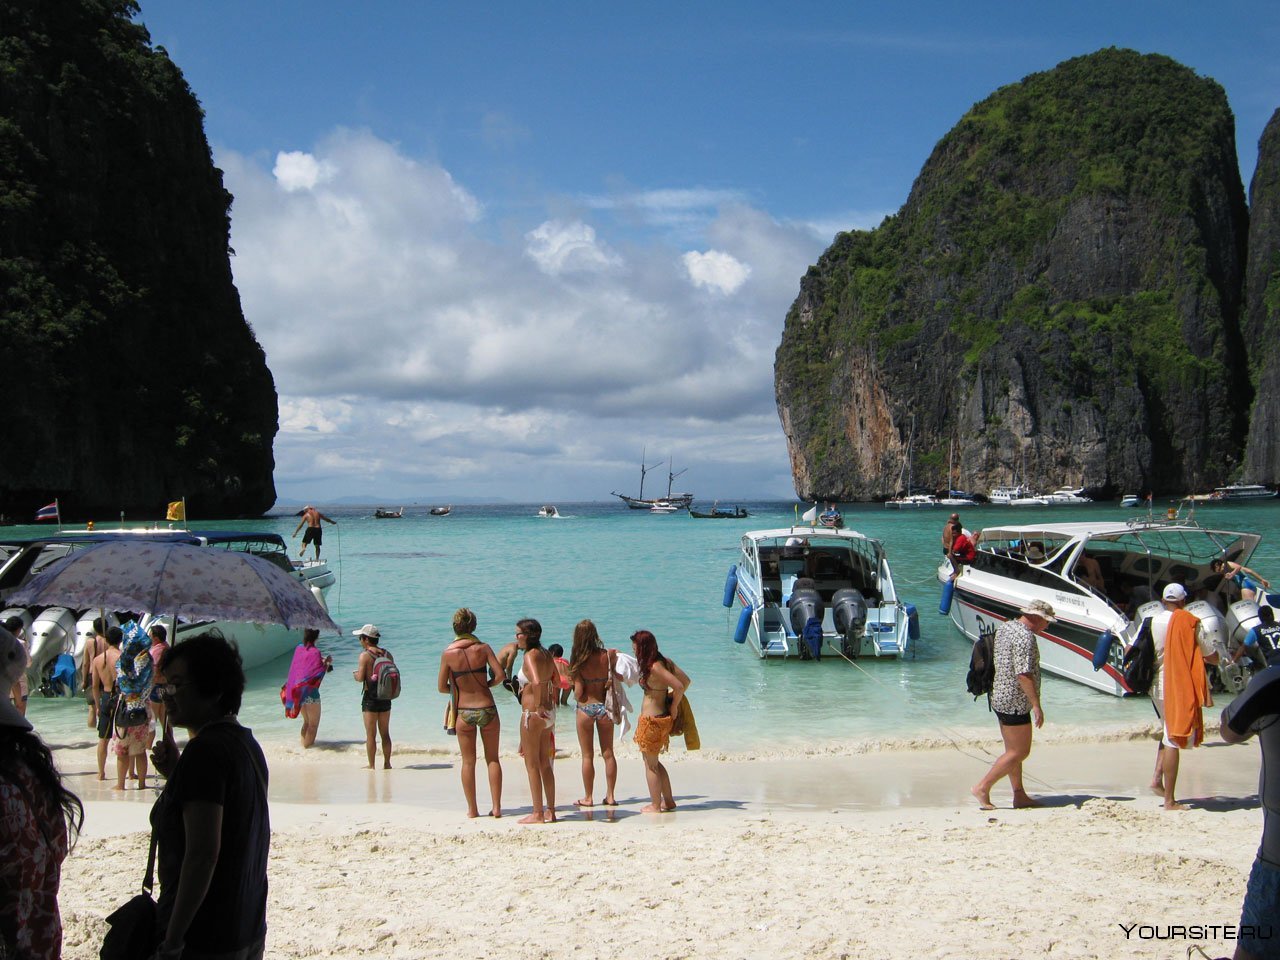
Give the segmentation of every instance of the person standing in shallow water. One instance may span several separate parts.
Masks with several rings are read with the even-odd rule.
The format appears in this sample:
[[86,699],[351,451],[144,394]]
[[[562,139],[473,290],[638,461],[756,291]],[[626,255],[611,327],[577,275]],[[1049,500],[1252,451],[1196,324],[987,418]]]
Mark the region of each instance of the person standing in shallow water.
[[1007,621],[998,628],[994,640],[994,661],[995,671],[991,696],[991,706],[998,719],[1005,752],[992,764],[987,774],[970,789],[982,810],[994,810],[989,793],[995,783],[1007,776],[1013,789],[1013,808],[1022,808],[1039,806],[1025,791],[1023,781],[1023,763],[1030,754],[1033,736],[1033,726],[1042,727],[1044,720],[1040,699],[1041,672],[1037,636],[1056,620],[1054,608],[1045,601],[1034,600],[1021,610],[1019,618]]
[[505,680],[504,671],[492,649],[472,635],[478,623],[475,614],[467,608],[460,608],[453,616],[454,641],[442,653],[438,678],[438,691],[452,695],[457,712],[456,733],[462,760],[460,775],[469,818],[479,817],[476,782],[477,734],[482,739],[491,796],[491,816],[501,817],[502,770],[499,758],[500,720],[491,689]]
[[362,649],[353,678],[362,685],[361,709],[366,737],[368,769],[374,769],[377,750],[377,737],[381,735],[384,769],[391,769],[392,740],[389,731],[389,721],[392,703],[389,699],[382,699],[377,696],[377,684],[373,677],[373,667],[376,659],[383,656],[394,660],[386,649],[380,646],[380,631],[374,624],[366,624],[352,633],[360,639]]

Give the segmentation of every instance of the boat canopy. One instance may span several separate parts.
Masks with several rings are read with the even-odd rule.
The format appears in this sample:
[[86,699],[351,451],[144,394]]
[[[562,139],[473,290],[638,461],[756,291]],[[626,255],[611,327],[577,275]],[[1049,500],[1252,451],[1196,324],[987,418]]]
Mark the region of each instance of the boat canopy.
[[1247,560],[1262,539],[1256,534],[1208,529],[1190,524],[1106,522],[1004,526],[982,529],[978,547],[988,551],[1016,551],[1026,554],[1029,560],[1052,559],[1066,548],[1086,543],[1090,551],[1103,550],[1177,558],[1196,566],[1204,565],[1219,557],[1237,561]]

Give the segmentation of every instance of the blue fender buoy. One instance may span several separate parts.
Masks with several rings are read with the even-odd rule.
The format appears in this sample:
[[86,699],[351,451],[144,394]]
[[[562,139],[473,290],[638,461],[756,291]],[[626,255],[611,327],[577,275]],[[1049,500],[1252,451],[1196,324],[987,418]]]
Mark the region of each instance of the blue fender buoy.
[[1099,670],[1107,663],[1111,647],[1115,638],[1110,630],[1106,630],[1100,635],[1096,644],[1092,659],[1092,664],[1095,671]]
[[955,586],[954,579],[949,579],[943,584],[941,599],[939,606],[939,614],[946,616],[949,615],[952,603]]
[[736,593],[737,579],[736,564],[731,564],[726,578],[723,595],[722,605],[727,608],[733,605]]
[[738,623],[733,638],[735,642],[740,644],[745,643],[753,612],[751,607],[745,607],[741,610]]
[[905,602],[904,607],[908,622],[908,640],[915,641],[920,639],[920,629],[918,611],[914,604]]

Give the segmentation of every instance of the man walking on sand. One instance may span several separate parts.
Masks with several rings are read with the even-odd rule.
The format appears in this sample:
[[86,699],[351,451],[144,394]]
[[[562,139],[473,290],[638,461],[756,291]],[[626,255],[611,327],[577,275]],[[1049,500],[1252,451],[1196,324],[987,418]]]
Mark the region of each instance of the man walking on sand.
[[120,646],[123,635],[120,627],[112,626],[106,630],[104,651],[92,659],[91,701],[96,705],[96,726],[98,738],[97,753],[98,780],[106,780],[105,767],[109,743],[113,732],[117,700],[116,679],[116,666],[121,654]]
[[304,556],[308,543],[314,543],[315,559],[319,560],[322,541],[322,534],[321,521],[337,525],[335,521],[323,514],[312,505],[306,505],[301,514],[301,519],[292,536],[296,536],[298,532],[305,525],[307,529],[303,537],[302,545],[298,557]]
[[1257,733],[1262,755],[1259,796],[1263,810],[1263,828],[1261,844],[1249,875],[1240,923],[1235,957],[1239,960],[1280,956],[1280,937],[1274,937],[1280,915],[1280,664],[1274,664],[1252,677],[1244,692],[1221,713],[1221,731],[1223,740],[1228,743],[1242,743]]
[[1163,794],[1165,810],[1183,810],[1186,806],[1177,802],[1175,792],[1181,750],[1198,748],[1204,737],[1203,708],[1212,705],[1204,664],[1218,663],[1218,657],[1198,618],[1186,610],[1187,592],[1181,584],[1173,582],[1163,588],[1162,599],[1165,610],[1152,618],[1152,636],[1155,655],[1155,679],[1150,695],[1157,714],[1163,722],[1162,740],[1158,745],[1152,789]]
[[990,790],[1001,778],[1008,776],[1013,792],[1013,808],[1039,807],[1038,802],[1027,795],[1023,784],[1022,767],[1031,750],[1034,727],[1042,727],[1044,719],[1040,699],[1041,672],[1037,636],[1056,620],[1054,608],[1043,600],[1033,600],[1020,610],[1020,617],[1001,624],[994,637],[994,675],[990,704],[997,716],[1005,749],[986,774],[971,790],[983,811],[995,809],[990,797]]

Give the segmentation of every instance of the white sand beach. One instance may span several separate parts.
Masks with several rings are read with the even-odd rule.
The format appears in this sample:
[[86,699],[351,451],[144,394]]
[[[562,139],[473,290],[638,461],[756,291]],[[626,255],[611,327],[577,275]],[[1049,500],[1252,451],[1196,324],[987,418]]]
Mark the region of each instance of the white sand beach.
[[[1179,793],[1194,809],[1166,814],[1150,790],[1152,740],[1039,744],[1028,763],[1028,788],[1044,802],[1043,810],[1010,810],[1007,782],[997,787],[995,813],[979,812],[968,792],[996,748],[995,741],[938,749],[782,758],[717,760],[674,754],[670,768],[680,810],[655,817],[637,812],[644,801],[640,758],[629,744],[622,748],[617,810],[575,810],[581,786],[576,755],[556,762],[562,822],[524,828],[515,819],[528,809],[524,769],[516,757],[504,758],[506,818],[463,818],[455,755],[403,753],[393,771],[366,771],[356,750],[271,750],[271,853],[268,955],[282,957],[586,957],[640,954],[662,957],[975,957],[1181,957],[1196,942],[1211,956],[1229,955],[1235,946],[1221,934],[1154,942],[1139,936],[1179,925],[1234,927],[1261,826],[1257,746],[1209,745],[1184,759]],[[87,827],[65,866],[63,882],[64,957],[96,957],[106,914],[125,899],[145,866],[150,791],[114,795],[92,778],[90,750],[59,750],[59,762],[87,803]]]
[[[1257,746],[1208,745],[1183,759],[1179,794],[1193,809],[1167,814],[1148,789],[1154,741],[1128,740],[1039,744],[1027,765],[1028,787],[1046,806],[1013,811],[1006,781],[995,790],[996,812],[980,812],[967,792],[997,748],[994,741],[943,749],[907,749],[824,756],[720,759],[673,754],[671,769],[679,810],[658,816],[637,813],[645,798],[640,760],[629,743],[620,750],[619,808],[584,812],[571,807],[582,788],[576,756],[556,762],[561,823],[530,827],[515,822],[528,808],[527,782],[518,758],[505,758],[504,819],[465,819],[454,755],[401,753],[393,771],[360,769],[364,758],[351,747],[310,751],[269,747],[273,828],[268,957],[548,958],[644,955],[659,957],[1183,957],[1194,942],[1216,958],[1235,949],[1220,929],[1155,942],[1171,926],[1234,927],[1262,824],[1257,798]],[[92,752],[62,749],[58,760],[88,807],[86,829],[65,867],[61,899],[65,928],[65,957],[96,957],[105,915],[127,897],[145,865],[150,791],[114,795],[92,777]]]

